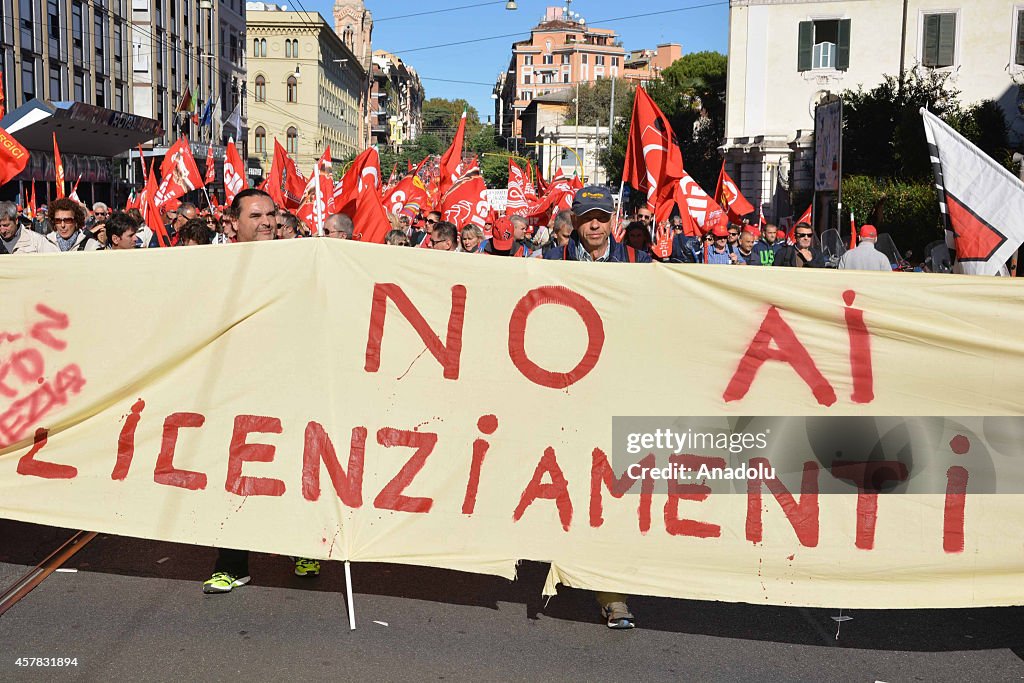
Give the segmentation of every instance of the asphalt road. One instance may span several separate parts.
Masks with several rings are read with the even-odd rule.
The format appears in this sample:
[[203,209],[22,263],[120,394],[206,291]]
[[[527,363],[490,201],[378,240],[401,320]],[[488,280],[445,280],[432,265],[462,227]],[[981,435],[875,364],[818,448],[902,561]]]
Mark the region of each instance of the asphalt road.
[[[630,603],[640,627],[633,631],[611,631],[597,622],[596,606],[589,592],[566,590],[545,605],[540,595],[546,568],[537,563],[523,563],[516,582],[425,568],[370,564],[352,565],[358,630],[348,631],[342,564],[325,564],[320,578],[295,578],[288,558],[255,554],[251,567],[255,582],[226,595],[208,596],[200,592],[215,557],[212,549],[101,535],[64,565],[77,572],[56,572],[0,618],[0,681],[38,680],[255,681],[306,680],[456,681],[739,680],[784,681],[1000,681],[1024,679],[1024,607],[960,610],[848,611],[837,640],[837,610],[789,608],[635,597]],[[65,530],[0,520],[0,589],[5,589],[73,533]],[[78,666],[59,668],[17,667],[18,657],[76,657]]]

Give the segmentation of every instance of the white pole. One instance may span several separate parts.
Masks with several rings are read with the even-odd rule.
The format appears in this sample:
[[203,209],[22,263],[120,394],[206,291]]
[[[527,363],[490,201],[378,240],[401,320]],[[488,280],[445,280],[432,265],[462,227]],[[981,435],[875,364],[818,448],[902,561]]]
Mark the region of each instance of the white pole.
[[347,608],[349,619],[350,630],[356,630],[354,607],[354,604],[352,588],[352,582],[350,565],[350,561],[345,561],[344,565],[345,569],[346,588]]

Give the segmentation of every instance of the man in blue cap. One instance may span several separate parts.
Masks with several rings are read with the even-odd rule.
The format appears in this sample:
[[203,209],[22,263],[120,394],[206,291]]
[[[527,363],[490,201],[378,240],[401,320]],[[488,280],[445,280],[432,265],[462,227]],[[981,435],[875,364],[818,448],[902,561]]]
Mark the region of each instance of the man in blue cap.
[[576,193],[572,207],[574,231],[567,244],[561,247],[553,247],[544,253],[545,259],[600,262],[650,263],[651,259],[648,253],[616,242],[610,238],[611,232],[611,220],[614,213],[614,204],[612,196],[608,189],[596,186],[588,186],[581,189]]

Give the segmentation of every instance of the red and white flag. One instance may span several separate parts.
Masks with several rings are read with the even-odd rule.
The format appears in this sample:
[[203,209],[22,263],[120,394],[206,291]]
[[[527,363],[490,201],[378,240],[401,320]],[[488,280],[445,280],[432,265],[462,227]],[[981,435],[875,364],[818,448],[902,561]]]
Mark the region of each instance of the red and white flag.
[[487,221],[491,208],[487,195],[487,189],[484,180],[479,176],[473,176],[462,181],[452,188],[444,197],[442,201],[442,212],[443,220],[454,224],[459,230],[468,225],[474,225],[483,229]]
[[508,216],[525,214],[529,205],[527,200],[526,193],[527,181],[524,172],[510,156],[509,161],[509,168],[507,188],[507,201],[505,213]]
[[360,199],[364,189],[371,189],[380,196],[381,176],[379,161],[379,154],[375,148],[371,147],[362,152],[353,162],[342,178],[340,192],[333,194],[336,205],[335,212],[344,213],[351,217],[355,216],[357,203]]
[[812,212],[813,208],[813,201],[807,209],[793,225],[804,223],[813,226],[813,216]]
[[223,167],[225,196],[225,203],[230,205],[236,195],[248,187],[244,164],[233,141],[229,139],[226,149],[226,154]]
[[722,166],[715,195],[717,201],[721,208],[727,211],[730,220],[736,223],[741,222],[742,217],[754,212],[754,207],[742,194],[737,185],[725,170],[725,164],[724,159]]
[[310,226],[313,235],[323,235],[324,220],[331,214],[335,212],[333,186],[330,169],[331,163],[331,155],[329,145],[315,166],[311,177],[307,185],[301,202],[296,212],[297,217]]
[[154,198],[155,205],[159,207],[171,200],[175,199],[190,191],[204,187],[204,182],[191,151],[187,138],[179,138],[171,147],[165,156],[160,168],[161,176],[161,182]]
[[706,233],[712,230],[716,225],[727,225],[728,217],[715,200],[688,175],[685,171],[681,171],[681,178],[674,183],[673,189],[674,193],[671,205],[679,204],[680,208],[686,208],[692,222],[684,220],[684,226],[688,235],[697,236],[693,231],[694,225],[699,229],[700,233]]
[[1024,183],[933,114],[921,109],[938,192],[941,213],[945,223],[947,244],[955,251],[956,261],[953,271],[972,275],[995,275],[1000,273],[1005,263],[1024,242]]
[[414,173],[404,177],[383,200],[383,205],[388,212],[397,215],[408,209],[412,211],[413,215],[430,203],[424,183]]
[[[18,175],[27,165],[30,152],[1,127],[0,129],[0,185],[6,184],[11,179]],[[34,181],[32,185],[33,193],[33,210],[34,208]]]
[[673,198],[674,188],[683,176],[683,162],[681,150],[667,118],[642,87],[637,87],[626,150],[623,178],[634,190],[646,193],[649,207],[656,215],[656,221],[660,222],[668,218],[674,205]]

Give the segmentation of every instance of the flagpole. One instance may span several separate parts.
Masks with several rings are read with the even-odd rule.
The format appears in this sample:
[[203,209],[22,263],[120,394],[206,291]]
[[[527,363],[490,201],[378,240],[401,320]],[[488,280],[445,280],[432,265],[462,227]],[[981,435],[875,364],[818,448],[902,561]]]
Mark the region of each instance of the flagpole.
[[215,213],[215,209],[213,206],[206,188],[204,184],[202,189],[207,201],[211,214]]

